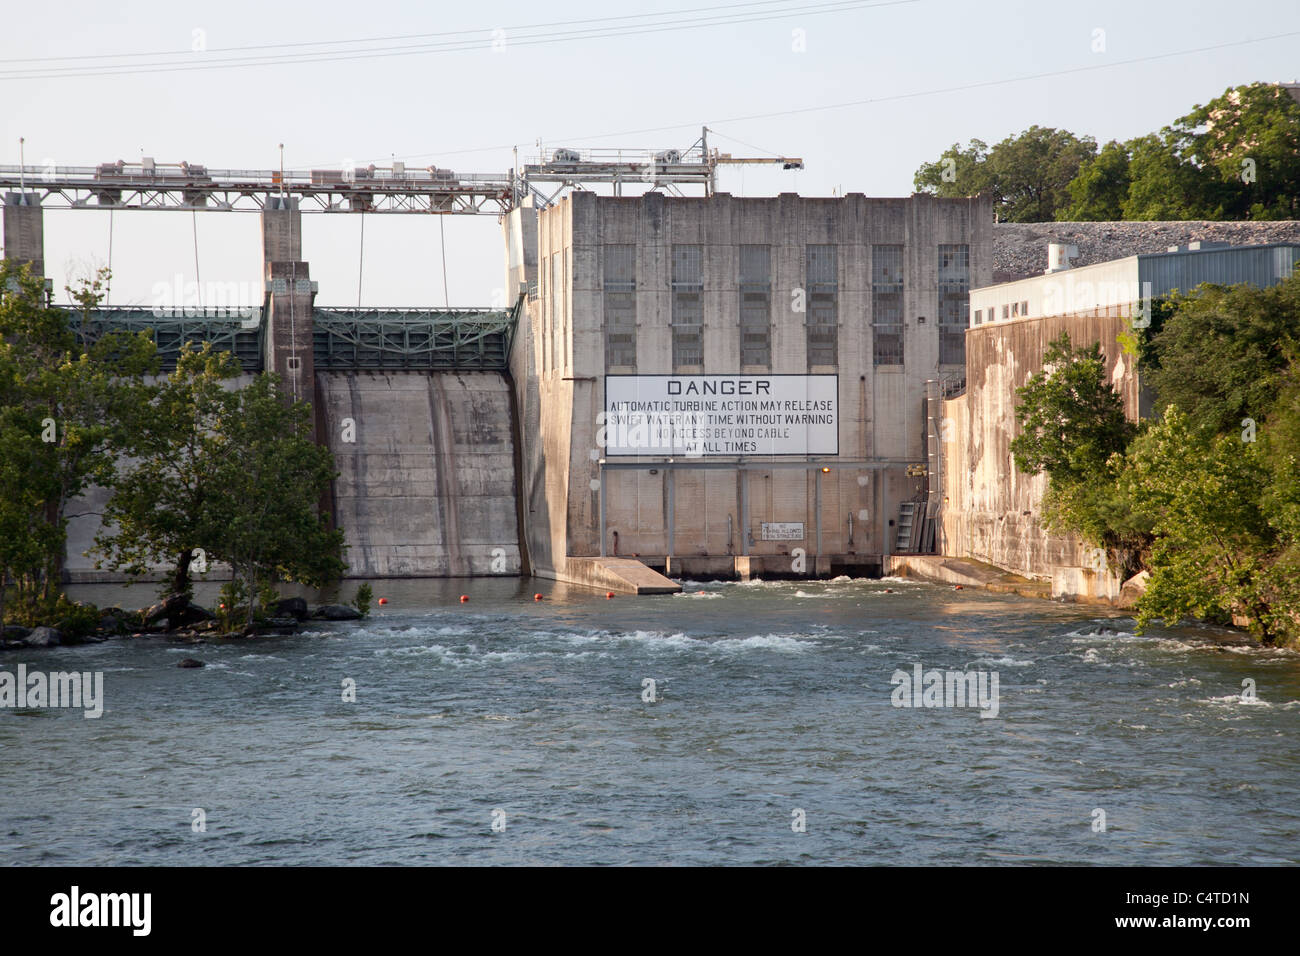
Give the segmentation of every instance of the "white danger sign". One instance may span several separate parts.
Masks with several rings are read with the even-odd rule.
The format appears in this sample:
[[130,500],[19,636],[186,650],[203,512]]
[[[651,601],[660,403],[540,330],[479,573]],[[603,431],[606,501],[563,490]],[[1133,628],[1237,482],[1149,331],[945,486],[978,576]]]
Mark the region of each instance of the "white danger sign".
[[803,522],[762,522],[761,527],[761,540],[768,541],[803,540],[805,536]]
[[838,455],[838,376],[832,375],[610,375],[605,377],[605,409],[598,424],[597,439],[606,456],[657,455],[696,457],[751,455]]

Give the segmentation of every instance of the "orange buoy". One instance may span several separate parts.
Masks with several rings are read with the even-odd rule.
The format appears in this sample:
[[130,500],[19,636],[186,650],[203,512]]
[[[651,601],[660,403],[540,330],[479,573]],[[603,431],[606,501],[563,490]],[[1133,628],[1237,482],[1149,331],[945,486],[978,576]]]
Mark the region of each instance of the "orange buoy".
[[461,594],[460,599],[460,603],[468,603],[469,599],[468,595]]
[[954,589],[957,590],[962,590],[964,586],[960,585],[956,585]]
[[377,602],[380,605],[386,605],[388,602],[386,598],[380,597]]
[[610,591],[606,593],[606,599],[613,599],[615,596],[614,592]]
[[543,600],[543,596],[541,593],[537,593],[533,596],[535,601],[539,602]]

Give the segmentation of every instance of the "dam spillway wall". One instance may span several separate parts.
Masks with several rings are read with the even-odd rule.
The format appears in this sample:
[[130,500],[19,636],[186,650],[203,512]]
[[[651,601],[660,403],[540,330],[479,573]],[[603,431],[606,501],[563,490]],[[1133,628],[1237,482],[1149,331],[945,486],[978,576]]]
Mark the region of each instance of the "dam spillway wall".
[[[337,475],[330,501],[336,525],[345,530],[347,576],[360,578],[518,575],[521,568],[516,500],[515,445],[512,402],[507,377],[499,372],[394,371],[321,371],[316,374],[317,438],[333,452]],[[108,491],[94,486],[70,505],[64,575],[72,582],[125,582],[124,574],[94,567],[94,558],[86,555],[101,527]],[[207,573],[194,575],[199,580],[225,580],[229,569],[214,561]],[[154,566],[145,580],[163,580],[171,565]],[[245,387],[253,376],[241,375],[232,387]]]
[[337,525],[344,530],[347,549],[348,577],[481,576],[520,573],[512,404],[508,380],[500,372],[334,371],[316,373],[319,438],[331,449],[339,476],[334,483],[332,507]]

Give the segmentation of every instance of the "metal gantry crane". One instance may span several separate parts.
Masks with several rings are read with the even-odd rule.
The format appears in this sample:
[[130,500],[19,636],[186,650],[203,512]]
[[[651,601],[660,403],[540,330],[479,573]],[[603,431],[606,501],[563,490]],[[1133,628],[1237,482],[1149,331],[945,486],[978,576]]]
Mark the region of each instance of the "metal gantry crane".
[[[550,205],[563,191],[592,184],[611,184],[615,195],[621,195],[623,184],[639,183],[683,195],[682,186],[702,186],[705,197],[715,194],[717,167],[724,165],[780,165],[785,169],[803,169],[803,160],[792,157],[738,157],[708,147],[709,128],[703,127],[701,135],[688,149],[635,150],[617,149],[580,151],[560,147],[520,169],[494,174],[460,173],[436,166],[414,167],[394,160],[391,165],[305,170],[214,169],[188,162],[160,163],[146,156],[137,162],[118,161],[90,166],[0,166],[0,190],[18,190],[24,203],[34,194],[40,206],[76,209],[136,209],[210,211],[261,211],[273,198],[296,197],[302,212],[503,215],[530,197],[537,206]],[[539,187],[542,183],[556,187],[549,195]]]
[[547,183],[557,186],[549,197],[533,186],[532,192],[545,204],[550,204],[565,188],[581,188],[586,184],[600,183],[611,184],[615,195],[622,195],[623,184],[643,183],[681,195],[683,185],[702,185],[706,197],[716,193],[716,173],[719,165],[778,164],[785,170],[805,168],[802,159],[794,157],[737,157],[708,147],[708,127],[703,127],[700,138],[685,150],[669,149],[654,151],[613,149],[580,151],[564,147],[556,148],[521,169],[522,179],[530,184]]

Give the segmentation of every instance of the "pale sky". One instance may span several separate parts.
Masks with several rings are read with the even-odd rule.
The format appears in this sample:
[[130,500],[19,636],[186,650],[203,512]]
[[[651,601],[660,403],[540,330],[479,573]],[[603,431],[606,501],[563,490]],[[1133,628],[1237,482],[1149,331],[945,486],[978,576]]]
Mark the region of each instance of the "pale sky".
[[[145,156],[218,168],[276,169],[284,142],[286,167],[296,169],[400,161],[470,172],[505,172],[518,145],[522,161],[534,161],[539,138],[546,148],[686,148],[708,123],[712,144],[736,155],[787,154],[804,158],[805,171],[723,168],[719,188],[737,195],[909,195],[916,167],[974,136],[991,143],[1038,123],[1107,141],[1155,130],[1235,84],[1293,80],[1300,71],[1300,6],[1292,0],[1132,0],[1066,4],[921,0],[906,2],[684,0],[624,8],[593,1],[456,3],[270,3],[82,2],[12,5],[0,36],[0,164],[17,164],[22,135],[28,164],[86,165]],[[113,304],[151,304],[156,287],[195,280],[195,221],[202,282],[239,283],[247,303],[261,302],[259,217],[247,213],[118,212],[112,219]],[[367,215],[362,303],[377,306],[440,306],[444,302],[438,217]],[[451,305],[486,306],[503,282],[502,241],[496,217],[444,217]],[[360,215],[304,215],[304,248],[323,306],[355,306],[358,296]],[[73,271],[109,260],[109,213],[46,211],[46,270],[59,292]],[[213,68],[222,59],[313,53],[336,57],[330,61]],[[205,69],[32,78],[23,71],[152,69],[159,63]],[[586,30],[620,34],[558,41],[553,35]]]

